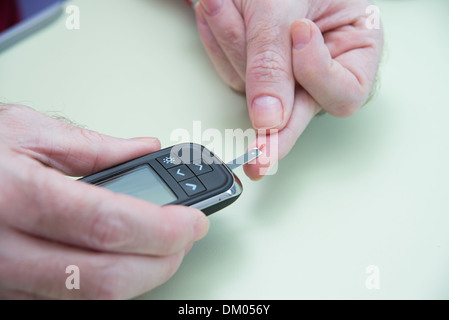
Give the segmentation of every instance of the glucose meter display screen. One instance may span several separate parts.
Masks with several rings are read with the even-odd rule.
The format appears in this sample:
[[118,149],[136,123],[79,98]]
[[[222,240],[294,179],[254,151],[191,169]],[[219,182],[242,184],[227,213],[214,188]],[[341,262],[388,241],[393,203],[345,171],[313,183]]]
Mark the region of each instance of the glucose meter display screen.
[[156,173],[147,165],[143,165],[141,166],[114,177],[108,180],[98,184],[98,185],[117,193],[121,193],[132,196],[160,205],[164,205],[176,200],[177,198],[174,194]]

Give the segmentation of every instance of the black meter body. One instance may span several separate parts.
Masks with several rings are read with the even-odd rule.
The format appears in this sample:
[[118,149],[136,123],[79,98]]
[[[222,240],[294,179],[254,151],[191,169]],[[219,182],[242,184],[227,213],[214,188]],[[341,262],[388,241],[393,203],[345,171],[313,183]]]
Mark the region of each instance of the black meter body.
[[228,166],[205,147],[197,144],[187,143],[167,148],[127,162],[80,179],[85,182],[106,188],[112,191],[129,195],[160,205],[183,205],[197,208],[209,215],[231,204],[239,197],[243,190],[241,182]]

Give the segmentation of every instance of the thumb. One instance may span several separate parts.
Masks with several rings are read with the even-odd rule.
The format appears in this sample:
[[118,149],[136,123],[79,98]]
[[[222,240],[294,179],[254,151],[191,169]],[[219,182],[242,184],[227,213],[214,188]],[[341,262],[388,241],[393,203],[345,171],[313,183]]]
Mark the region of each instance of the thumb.
[[279,8],[275,7],[271,1],[255,1],[249,3],[246,16],[253,17],[247,21],[247,62],[246,85],[247,100],[250,118],[254,128],[263,130],[274,129],[282,130],[288,121],[292,112],[294,99],[295,81],[292,69],[291,46],[290,33],[284,31],[289,29],[290,20],[278,18],[283,16]]
[[61,127],[61,134],[58,138],[46,137],[52,139],[54,144],[52,150],[46,149],[41,155],[45,161],[52,167],[59,169],[65,173],[73,176],[88,175],[119,164],[145,155],[151,153],[160,149],[160,143],[158,139],[154,138],[144,138],[122,139],[104,135],[94,131],[78,128],[72,128],[71,133]]
[[49,117],[25,106],[8,106],[0,109],[0,135],[5,138],[7,143],[21,152],[48,166],[55,168],[68,175],[81,176],[90,174],[155,151],[160,149],[160,141],[155,138],[144,138],[124,139],[116,138],[93,131],[77,127],[66,122]]

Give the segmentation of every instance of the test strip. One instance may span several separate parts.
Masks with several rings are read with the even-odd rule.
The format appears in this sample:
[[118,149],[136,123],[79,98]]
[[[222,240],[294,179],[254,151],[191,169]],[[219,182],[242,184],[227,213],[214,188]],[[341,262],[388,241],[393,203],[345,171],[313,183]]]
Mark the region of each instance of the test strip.
[[233,171],[238,168],[244,165],[253,160],[257,159],[263,153],[257,148],[255,148],[248,151],[248,152],[241,156],[226,164],[231,171]]

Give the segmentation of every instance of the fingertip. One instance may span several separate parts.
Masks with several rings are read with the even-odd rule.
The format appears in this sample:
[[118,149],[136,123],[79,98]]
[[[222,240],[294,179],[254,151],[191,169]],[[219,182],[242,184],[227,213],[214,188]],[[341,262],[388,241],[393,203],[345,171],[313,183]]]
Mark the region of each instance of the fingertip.
[[261,155],[256,159],[250,162],[243,167],[245,174],[253,181],[259,181],[263,179],[266,175],[273,174],[272,168],[274,167],[278,160],[278,151],[273,148],[277,148],[277,143],[275,143],[274,139],[277,139],[277,135],[275,134],[272,136],[259,136],[249,149],[257,147],[261,151]]
[[158,138],[150,137],[137,137],[129,139],[135,141],[136,141],[150,145],[155,148],[160,149],[161,147],[161,143],[159,139]]
[[248,164],[244,166],[243,169],[248,178],[255,182],[262,180],[264,176],[260,174],[259,168],[257,168],[253,165],[248,165]]
[[307,46],[309,44],[312,37],[312,27],[309,20],[305,19],[295,21],[292,25],[291,32],[292,36],[293,48],[295,50],[300,50]]
[[208,232],[210,227],[210,223],[208,218],[207,217],[203,212],[196,210],[197,211],[196,215],[196,219],[194,225],[194,241],[198,241],[205,237]]
[[204,213],[197,209],[190,207],[175,205],[162,207],[166,219],[165,223],[167,230],[171,230],[166,238],[170,239],[175,242],[182,242],[184,247],[188,243],[197,241],[205,237],[209,229],[209,221]]
[[220,11],[223,6],[223,0],[200,0],[199,2],[200,4],[208,15],[211,16],[217,15]]
[[272,169],[277,165],[277,161],[268,157],[264,157],[263,155],[256,160],[255,159],[255,163],[251,163],[247,164],[243,167],[245,174],[253,181],[258,181],[262,180],[265,176],[275,174],[275,170]]

